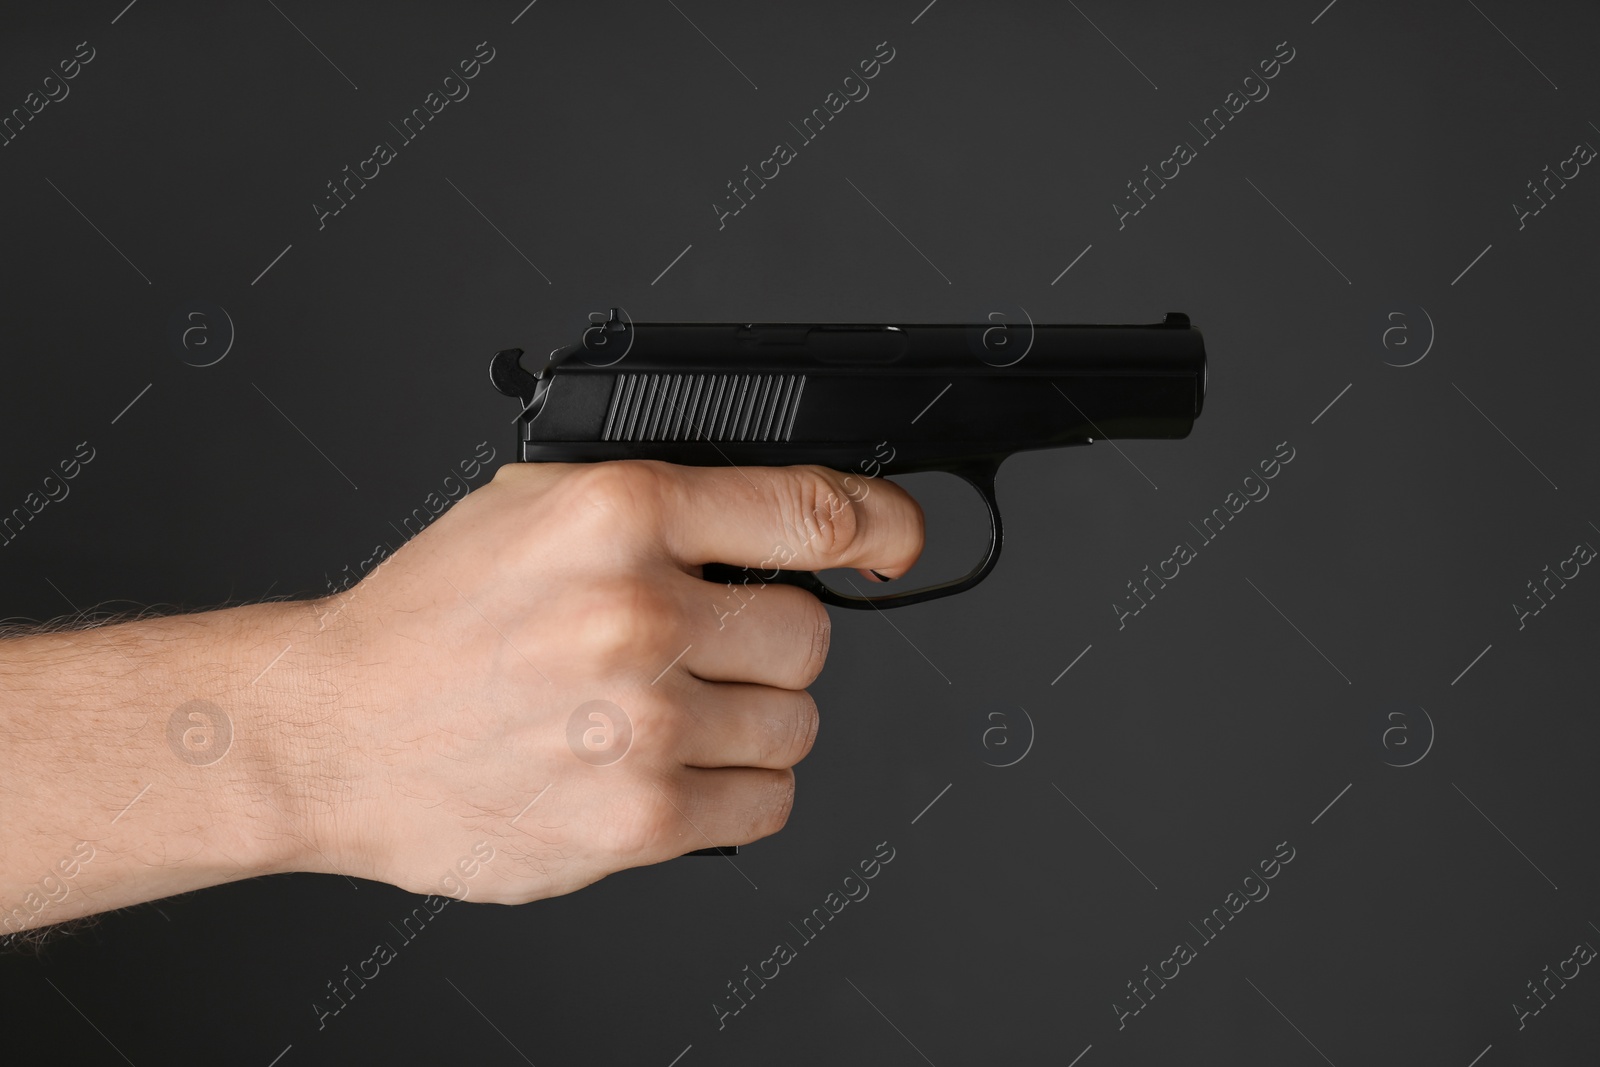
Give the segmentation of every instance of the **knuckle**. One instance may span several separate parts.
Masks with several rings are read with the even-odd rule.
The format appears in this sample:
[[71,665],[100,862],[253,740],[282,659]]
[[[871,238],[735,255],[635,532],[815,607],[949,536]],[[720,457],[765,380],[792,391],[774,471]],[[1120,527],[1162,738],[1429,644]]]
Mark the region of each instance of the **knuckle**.
[[617,812],[608,824],[603,847],[616,856],[631,857],[651,851],[659,842],[676,836],[680,829],[681,818],[668,796],[657,786],[641,792],[636,802]]
[[593,657],[608,664],[637,659],[658,653],[667,643],[666,635],[674,629],[676,608],[658,587],[642,580],[612,581],[595,588],[588,607],[580,613],[575,626],[577,643]]
[[819,724],[819,713],[815,702],[808,692],[783,693],[780,702],[761,718],[761,732],[755,747],[755,766],[766,768],[788,768],[799,762],[808,753],[814,742]]
[[792,755],[792,762],[797,763],[810,752],[815,742],[820,726],[820,713],[815,700],[809,692],[800,692],[799,697],[799,705],[791,751]]
[[507,462],[498,467],[490,479],[490,484],[496,483],[505,484],[530,476],[529,465],[518,462]]
[[606,523],[622,520],[651,520],[657,515],[667,475],[658,463],[638,460],[618,460],[578,466],[568,475],[565,487],[578,514]]
[[831,558],[846,555],[854,544],[859,532],[858,518],[838,473],[819,466],[809,466],[798,469],[796,477],[789,481],[781,506],[786,527],[795,530],[823,556]]
[[645,628],[636,612],[621,598],[603,598],[577,619],[577,644],[592,657],[608,663],[635,653],[645,635]]
[[686,821],[680,810],[682,803],[675,803],[670,794],[659,789],[653,790],[654,801],[649,807],[641,820],[648,841],[656,842],[677,837],[686,829]]
[[767,795],[764,797],[757,829],[760,836],[768,836],[777,832],[785,826],[792,811],[796,792],[796,779],[793,770],[771,772],[770,783],[766,788]]
[[824,666],[831,643],[831,632],[832,620],[825,606],[814,597],[807,596],[809,617],[804,624],[803,633],[809,637],[808,654],[802,668],[801,686],[808,686],[819,676]]
[[637,710],[633,722],[633,744],[651,758],[672,756],[681,751],[691,732],[692,718],[681,706],[662,695],[659,687],[645,687],[633,702]]
[[774,661],[775,672],[769,683],[789,689],[804,689],[815,681],[824,667],[831,643],[832,620],[825,605],[818,598],[803,590],[776,586],[769,592],[769,602],[774,606],[772,614],[763,618],[762,625],[769,628],[767,639],[774,649],[782,649],[782,655]]

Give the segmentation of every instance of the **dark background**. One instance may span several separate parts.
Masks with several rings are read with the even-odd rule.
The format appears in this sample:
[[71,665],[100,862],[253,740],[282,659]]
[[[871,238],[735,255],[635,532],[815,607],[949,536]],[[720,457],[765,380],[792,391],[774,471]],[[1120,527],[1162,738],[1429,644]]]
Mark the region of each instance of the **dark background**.
[[[1009,537],[997,571],[971,594],[890,613],[836,611],[832,656],[814,691],[825,718],[788,827],[735,860],[686,860],[620,874],[576,895],[515,908],[454,904],[322,1030],[310,1005],[418,902],[397,889],[333,877],[279,876],[131,909],[0,967],[11,1042],[45,1042],[59,1062],[834,1063],[1592,1063],[1600,1018],[1600,980],[1587,969],[1519,1031],[1527,982],[1600,937],[1593,710],[1600,581],[1588,568],[1520,630],[1512,605],[1581,541],[1599,544],[1594,441],[1597,178],[1586,169],[1520,231],[1512,204],[1582,141],[1598,145],[1594,5],[1454,1],[1266,4],[828,3],[765,9],[701,0],[641,4],[213,5],[114,1],[5,15],[0,107],[12,109],[85,39],[97,56],[1,155],[5,341],[0,506],[9,511],[84,439],[97,457],[0,555],[0,611],[39,620],[81,608],[313,595],[363,558],[484,439],[509,459],[514,405],[487,385],[492,351],[570,344],[587,312],[620,303],[637,319],[975,321],[994,308],[1023,307],[1037,321],[1153,321],[1181,309],[1205,332],[1211,363],[1207,406],[1190,439],[1018,455],[999,478]],[[710,205],[885,39],[896,51],[870,88],[721,231]],[[322,231],[311,204],[483,40],[495,60]],[[883,840],[896,859],[722,1031],[712,1003]],[[1283,441],[1294,461],[1123,630],[1111,605]],[[1123,230],[1110,205],[1285,40],[1295,59]],[[1296,857],[1212,944],[1190,930],[1285,840]],[[1183,939],[1199,956],[1119,1031],[1116,1004]],[[208,311],[209,348],[176,344],[169,325],[199,301],[225,310],[236,337],[222,360],[227,324]]]

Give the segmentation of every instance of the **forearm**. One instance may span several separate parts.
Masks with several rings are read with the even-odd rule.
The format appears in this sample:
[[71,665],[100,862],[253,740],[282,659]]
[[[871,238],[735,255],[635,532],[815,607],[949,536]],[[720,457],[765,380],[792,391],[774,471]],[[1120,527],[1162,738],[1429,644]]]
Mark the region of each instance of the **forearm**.
[[338,697],[336,629],[318,627],[318,603],[290,602],[146,620],[91,629],[17,637],[0,643],[0,933],[18,933],[81,916],[255,875],[319,867],[301,833],[306,790],[292,776],[318,774],[301,753],[319,746],[299,744],[336,728],[329,720]]

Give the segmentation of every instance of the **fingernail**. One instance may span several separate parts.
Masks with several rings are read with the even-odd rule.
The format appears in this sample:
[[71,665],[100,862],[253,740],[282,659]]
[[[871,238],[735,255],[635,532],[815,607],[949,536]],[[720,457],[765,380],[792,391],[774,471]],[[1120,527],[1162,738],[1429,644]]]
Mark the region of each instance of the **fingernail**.
[[869,570],[880,582],[888,582],[892,580],[890,577],[886,576],[875,570]]

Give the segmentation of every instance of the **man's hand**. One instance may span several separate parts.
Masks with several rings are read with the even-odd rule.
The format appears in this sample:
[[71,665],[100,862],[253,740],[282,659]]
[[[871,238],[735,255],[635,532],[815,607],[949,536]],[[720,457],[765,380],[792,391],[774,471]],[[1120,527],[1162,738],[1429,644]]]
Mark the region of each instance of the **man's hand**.
[[[516,902],[568,892],[620,869],[672,858],[699,847],[747,843],[777,831],[787,818],[796,791],[792,768],[809,750],[817,733],[818,710],[805,690],[820,673],[828,645],[829,617],[817,598],[792,586],[751,584],[737,591],[699,579],[699,564],[759,565],[778,554],[792,570],[850,566],[896,576],[910,567],[922,547],[921,509],[891,483],[866,484],[820,468],[729,469],[620,462],[594,465],[509,465],[362,582],[349,603],[353,642],[350,699],[331,732],[312,728],[312,752],[334,737],[343,757],[320,773],[328,792],[308,798],[305,815],[311,839],[350,872],[426,893],[464,887],[471,899]],[[472,852],[484,840],[496,856],[468,881]]]
[[[815,597],[791,586],[753,582],[735,590],[699,578],[702,563],[903,575],[922,550],[922,511],[899,487],[816,468],[699,468],[633,461],[590,465],[510,464],[343,595],[0,642],[0,779],[6,781],[7,818],[0,832],[0,912],[38,925],[255,874],[306,869],[381,879],[412,891],[509,904],[569,892],[624,868],[661,861],[705,846],[744,844],[779,830],[794,803],[794,771],[817,735],[817,707],[805,691],[820,671],[828,644],[829,616]],[[213,763],[184,757],[173,738],[172,710],[202,699],[228,720],[231,748]],[[83,840],[94,853],[41,908],[36,884]],[[66,761],[40,745],[76,732],[101,738]],[[117,812],[145,784],[149,798],[122,814]]]

